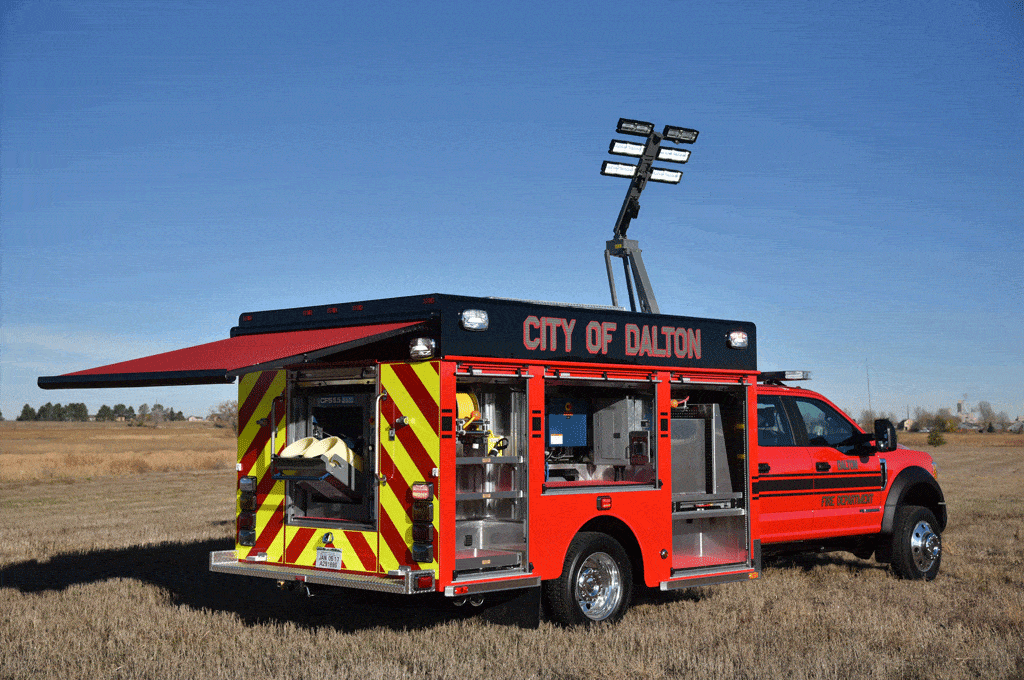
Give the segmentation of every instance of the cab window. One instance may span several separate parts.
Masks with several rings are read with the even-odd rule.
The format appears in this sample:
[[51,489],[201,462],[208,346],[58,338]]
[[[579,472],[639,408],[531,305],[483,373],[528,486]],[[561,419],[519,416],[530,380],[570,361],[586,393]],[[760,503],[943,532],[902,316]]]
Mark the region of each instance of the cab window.
[[758,440],[759,446],[768,447],[781,447],[786,446],[791,447],[795,445],[793,435],[780,398],[779,396],[763,395],[758,397]]
[[795,398],[794,400],[806,430],[808,446],[829,446],[837,449],[845,453],[854,447],[849,442],[855,433],[855,429],[851,422],[829,405],[819,401],[805,398]]

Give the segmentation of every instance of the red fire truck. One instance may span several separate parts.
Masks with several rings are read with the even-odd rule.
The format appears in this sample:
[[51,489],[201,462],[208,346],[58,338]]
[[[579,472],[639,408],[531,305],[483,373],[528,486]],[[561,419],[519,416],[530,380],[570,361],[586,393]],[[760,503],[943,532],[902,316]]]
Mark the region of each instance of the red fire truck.
[[[784,384],[802,374],[761,374],[756,367],[756,327],[751,323],[660,314],[636,242],[624,236],[661,140],[693,142],[697,131],[668,127],[662,136],[646,123],[620,120],[620,131],[649,136],[605,255],[613,306],[599,307],[437,294],[245,313],[225,340],[38,381],[43,389],[239,383],[239,407],[235,547],[209,556],[213,571],[273,579],[285,585],[332,586],[405,594],[441,593],[459,603],[503,591],[543,592],[549,615],[568,624],[613,621],[621,617],[638,585],[667,590],[758,578],[763,550],[845,549],[891,563],[898,576],[933,579],[939,567],[946,506],[929,455],[897,448],[892,423],[880,421],[869,435],[820,395]],[[632,312],[618,307],[610,258],[622,258]]]
[[245,314],[226,340],[38,381],[45,388],[206,384],[239,381],[236,546],[211,555],[210,569],[283,581],[403,593],[441,592],[452,598],[476,598],[505,589],[543,588],[552,617],[569,623],[614,620],[623,614],[635,585],[669,589],[758,578],[763,549],[833,547],[889,559],[902,576],[932,578],[939,565],[939,534],[946,519],[941,494],[927,455],[896,448],[891,424],[880,422],[879,433],[867,435],[819,394],[784,386],[781,376],[756,371],[756,330],[752,323],[636,313],[610,307],[591,307],[433,294]]

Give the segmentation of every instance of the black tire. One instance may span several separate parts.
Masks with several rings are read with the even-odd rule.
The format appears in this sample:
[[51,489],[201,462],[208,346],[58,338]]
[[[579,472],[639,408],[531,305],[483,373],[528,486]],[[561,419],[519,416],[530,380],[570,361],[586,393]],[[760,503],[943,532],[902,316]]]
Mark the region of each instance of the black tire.
[[545,583],[545,591],[549,612],[553,619],[566,625],[589,625],[601,622],[614,622],[620,620],[629,605],[632,595],[632,568],[627,554],[618,542],[606,534],[591,532],[580,532],[572,541],[566,555],[562,574],[559,579]]
[[939,572],[942,554],[940,528],[934,515],[929,509],[918,506],[903,506],[898,508],[894,520],[894,530],[891,547],[891,565],[894,572],[901,578],[913,580],[933,580]]

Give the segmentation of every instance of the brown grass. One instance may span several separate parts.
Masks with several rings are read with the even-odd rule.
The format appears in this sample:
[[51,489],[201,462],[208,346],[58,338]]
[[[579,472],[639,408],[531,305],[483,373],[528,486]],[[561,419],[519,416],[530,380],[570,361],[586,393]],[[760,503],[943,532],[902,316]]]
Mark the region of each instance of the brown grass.
[[[898,581],[882,566],[841,553],[769,563],[760,581],[691,590],[669,596],[644,591],[619,625],[569,631],[544,622],[539,630],[523,630],[485,622],[438,599],[346,592],[309,599],[277,591],[272,582],[208,573],[207,553],[231,546],[234,474],[228,469],[128,474],[52,483],[0,482],[0,678],[495,678],[951,678],[1024,678],[1024,514],[1021,504],[1024,439],[985,439],[988,435],[952,435],[948,444],[931,450],[938,461],[951,515],[942,572],[932,584]],[[145,460],[157,455],[151,443],[139,440],[129,449],[125,452]],[[100,439],[101,451],[77,450],[86,462],[110,450]],[[204,433],[220,443],[218,431]]]
[[39,481],[72,480],[99,476],[135,474],[156,471],[208,470],[233,467],[237,456],[234,436],[230,429],[218,428],[206,423],[166,423],[157,428],[128,426],[123,423],[42,423],[0,422],[0,481]]

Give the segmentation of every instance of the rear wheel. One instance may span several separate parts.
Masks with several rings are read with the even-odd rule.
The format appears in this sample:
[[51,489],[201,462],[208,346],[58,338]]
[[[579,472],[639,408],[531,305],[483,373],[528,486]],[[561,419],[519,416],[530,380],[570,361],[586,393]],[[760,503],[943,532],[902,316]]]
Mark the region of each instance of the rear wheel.
[[933,513],[927,508],[916,506],[905,506],[898,509],[895,518],[891,549],[891,566],[900,578],[918,580],[933,580],[939,572],[942,551],[940,529]]
[[572,542],[567,553],[561,577],[544,585],[550,610],[553,618],[567,625],[587,625],[599,622],[614,622],[621,618],[629,604],[632,593],[632,570],[628,556],[619,543],[605,534],[589,532],[584,532],[577,535]]

